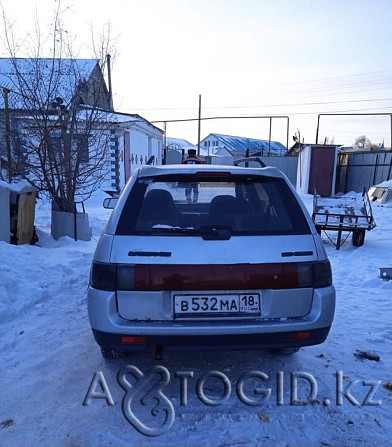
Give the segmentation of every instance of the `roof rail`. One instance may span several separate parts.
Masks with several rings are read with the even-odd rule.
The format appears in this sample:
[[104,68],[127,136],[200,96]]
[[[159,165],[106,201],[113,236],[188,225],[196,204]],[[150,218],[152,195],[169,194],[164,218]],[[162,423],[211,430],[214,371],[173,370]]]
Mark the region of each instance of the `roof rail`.
[[245,167],[248,167],[248,163],[253,161],[259,163],[261,168],[266,167],[268,166],[262,161],[260,157],[253,156],[251,157],[247,157],[236,160],[233,162],[235,166],[237,166],[241,163],[245,163]]

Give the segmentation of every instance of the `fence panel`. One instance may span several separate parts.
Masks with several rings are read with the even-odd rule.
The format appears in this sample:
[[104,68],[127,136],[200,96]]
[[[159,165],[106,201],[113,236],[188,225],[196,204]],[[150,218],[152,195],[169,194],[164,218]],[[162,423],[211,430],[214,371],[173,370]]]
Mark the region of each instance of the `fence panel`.
[[291,157],[283,156],[264,156],[260,157],[264,162],[268,166],[272,166],[277,168],[283,172],[289,179],[294,186],[296,185],[298,160],[298,157],[289,156]]
[[364,188],[367,189],[371,186],[382,182],[391,179],[392,172],[392,152],[379,151],[381,152],[343,153],[339,154],[337,181],[337,191],[345,193],[351,191],[362,192]]
[[[294,186],[296,185],[297,169],[298,163],[298,157],[276,156],[260,156],[263,162],[268,166],[276,167],[284,173],[289,179]],[[234,157],[207,157],[208,161],[206,162],[213,164],[223,164],[232,165],[235,159]],[[253,163],[253,167],[259,167],[258,163]]]

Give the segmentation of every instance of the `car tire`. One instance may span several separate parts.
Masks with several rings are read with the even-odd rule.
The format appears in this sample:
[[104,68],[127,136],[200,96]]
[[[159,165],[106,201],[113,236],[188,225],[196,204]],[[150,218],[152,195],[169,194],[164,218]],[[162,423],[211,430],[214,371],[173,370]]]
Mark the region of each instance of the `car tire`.
[[106,349],[101,347],[101,352],[102,356],[106,359],[119,359],[124,357],[125,353],[121,351],[112,350],[110,349]]

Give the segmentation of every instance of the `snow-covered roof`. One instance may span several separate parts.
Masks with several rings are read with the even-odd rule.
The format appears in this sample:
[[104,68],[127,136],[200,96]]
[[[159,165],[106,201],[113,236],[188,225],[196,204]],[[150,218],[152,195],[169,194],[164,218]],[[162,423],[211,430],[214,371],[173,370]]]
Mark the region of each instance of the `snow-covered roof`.
[[[80,83],[87,82],[98,63],[98,59],[78,59],[28,58],[0,58],[0,86],[5,87],[11,90],[10,99],[10,108],[23,108],[25,107],[18,92],[28,96],[29,91],[35,92],[33,96],[39,92],[41,97],[50,96],[47,101],[52,101],[57,97],[62,98],[64,105],[69,104],[75,92],[75,87]],[[20,84],[17,73],[20,73],[24,83],[23,92],[21,92]],[[4,101],[1,97],[0,108],[4,108]]]
[[0,189],[5,189],[21,194],[21,193],[25,193],[35,191],[35,190],[26,180],[20,179],[18,180],[14,180],[13,183],[8,183],[4,181],[0,180]]
[[175,149],[182,149],[186,150],[191,149],[197,149],[197,146],[194,145],[187,140],[183,139],[168,137],[166,137],[166,146]]
[[220,134],[213,133],[204,139],[213,138],[219,142],[219,146],[223,146],[231,151],[238,152],[244,152],[248,149],[253,152],[258,151],[269,152],[276,154],[286,154],[286,147],[282,144],[278,142],[244,137],[235,136]]
[[355,151],[355,148],[352,146],[348,146],[342,145],[340,146],[339,147],[339,151]]
[[205,146],[201,145],[200,148],[200,155],[203,156],[208,156],[225,157],[230,156],[228,157],[233,157],[232,152],[231,154],[230,150],[223,146]]
[[[152,127],[153,127],[163,134],[163,130],[149,122],[148,120],[137,114],[130,114],[119,112],[113,111],[115,112],[109,112],[101,110],[98,115],[97,120],[103,123],[112,123],[121,124],[121,128],[125,128],[127,124],[131,124],[130,125],[139,123],[142,124],[147,124]],[[82,119],[84,112],[82,109],[79,114]],[[88,110],[87,106],[85,109]]]

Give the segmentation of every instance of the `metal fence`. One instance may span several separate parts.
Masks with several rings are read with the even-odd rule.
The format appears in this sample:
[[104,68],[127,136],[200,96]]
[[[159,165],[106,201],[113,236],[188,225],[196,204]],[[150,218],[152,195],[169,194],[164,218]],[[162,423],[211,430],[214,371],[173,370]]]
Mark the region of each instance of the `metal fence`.
[[[286,175],[294,186],[296,185],[298,158],[297,156],[259,156],[264,162],[268,166],[276,167]],[[215,156],[206,156],[206,164],[223,165],[233,165],[235,159],[240,157],[227,156],[225,157]],[[167,148],[165,154],[165,164],[172,164],[181,163],[182,157],[183,156],[180,151]],[[255,167],[259,167],[256,163]]]
[[340,153],[338,157],[338,162],[336,182],[336,191],[344,193],[351,191],[362,192],[364,188],[367,189],[371,186],[392,178],[392,151],[370,151],[357,153]]
[[283,172],[289,179],[292,184],[296,187],[297,174],[298,160],[298,156],[264,156],[260,157],[264,162],[268,166],[272,166],[277,168]]
[[[336,178],[336,192],[345,193],[352,191],[358,192],[362,192],[364,188],[367,190],[373,185],[380,183],[386,180],[392,179],[392,151],[370,151],[368,152],[341,152],[338,156],[338,162]],[[267,166],[273,166],[284,172],[294,186],[296,185],[298,160],[297,156],[261,156],[261,158]],[[232,165],[235,157],[210,157],[207,163],[216,164],[225,164]],[[181,162],[181,153],[174,154],[170,153],[168,164]]]
[[[294,186],[296,185],[297,171],[298,161],[298,157],[284,156],[257,156],[268,166],[275,167],[282,171],[289,179]],[[213,164],[222,164],[233,165],[236,158],[234,157],[209,157],[208,163]],[[256,167],[261,167],[256,163],[253,165]]]

